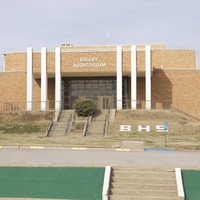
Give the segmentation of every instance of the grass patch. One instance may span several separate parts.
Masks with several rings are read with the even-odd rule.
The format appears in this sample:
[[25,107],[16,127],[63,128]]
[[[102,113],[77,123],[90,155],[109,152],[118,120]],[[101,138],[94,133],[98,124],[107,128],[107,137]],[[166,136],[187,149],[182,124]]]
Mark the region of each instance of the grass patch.
[[12,134],[19,133],[17,134],[30,133],[37,133],[43,131],[44,131],[44,127],[38,125],[24,124],[9,124],[6,126],[5,124],[3,128],[2,126],[0,130],[3,132],[1,133],[8,134]]
[[[45,117],[43,113],[41,117],[40,114],[34,112],[32,118],[30,113],[20,113],[11,115],[9,112],[7,117],[5,112],[2,117],[0,112],[0,145],[25,145],[27,144],[60,146],[64,145],[66,146],[79,145],[85,147],[94,147],[115,148],[120,146],[121,142],[126,140],[135,141],[144,141],[144,148],[151,148],[156,147],[161,148],[165,148],[165,132],[160,133],[156,132],[155,128],[157,124],[162,124],[167,121],[169,125],[169,131],[166,138],[166,147],[176,149],[185,149],[200,150],[200,125],[199,121],[190,118],[184,115],[175,113],[169,110],[167,111],[136,111],[124,110],[122,111],[117,111],[114,121],[110,123],[108,133],[103,137],[93,137],[89,136],[83,137],[81,132],[84,128],[86,117],[78,117],[72,128],[72,132],[68,135],[57,135],[57,133],[53,134],[52,137],[44,137],[47,126],[51,118],[51,114]],[[138,124],[143,126],[150,125],[152,130],[148,133],[144,131],[138,132],[137,128]],[[122,124],[131,125],[132,127],[131,131],[125,132],[119,131]]]

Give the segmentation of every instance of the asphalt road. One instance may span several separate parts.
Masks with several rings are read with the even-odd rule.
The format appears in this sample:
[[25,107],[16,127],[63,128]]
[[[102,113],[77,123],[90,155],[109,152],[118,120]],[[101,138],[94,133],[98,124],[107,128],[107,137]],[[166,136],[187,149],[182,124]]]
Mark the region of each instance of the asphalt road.
[[83,149],[61,148],[49,148],[39,149],[31,148],[25,147],[27,148],[0,148],[0,165],[3,166],[53,166],[108,166],[106,165],[115,166],[142,166],[165,167],[169,167],[192,168],[196,168],[200,169],[200,151],[193,152],[191,151],[174,151],[170,152],[154,151],[118,151],[114,150],[92,149]]

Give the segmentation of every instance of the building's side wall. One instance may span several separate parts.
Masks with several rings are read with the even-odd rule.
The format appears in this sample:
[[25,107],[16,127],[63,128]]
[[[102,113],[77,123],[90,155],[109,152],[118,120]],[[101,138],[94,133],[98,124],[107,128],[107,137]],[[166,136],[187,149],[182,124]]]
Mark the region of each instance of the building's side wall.
[[[0,73],[0,111],[4,111],[4,106],[8,107],[6,108],[11,108],[16,109],[20,108],[24,110],[26,109],[26,103],[25,105],[26,99],[26,74],[23,72],[12,72],[8,73],[2,72],[4,73]],[[4,104],[8,103],[7,104],[7,105]]]
[[5,54],[5,71],[13,71],[26,70],[26,52],[21,52],[23,53],[9,53]]
[[183,50],[165,49],[155,49],[151,51],[152,55],[152,67],[157,68],[191,68],[195,69],[196,67],[196,55],[195,50]]
[[154,73],[152,81],[152,100],[167,100],[171,101],[173,107],[199,119],[200,119],[200,102],[199,104],[200,96],[200,70],[164,70],[158,69],[154,71]]

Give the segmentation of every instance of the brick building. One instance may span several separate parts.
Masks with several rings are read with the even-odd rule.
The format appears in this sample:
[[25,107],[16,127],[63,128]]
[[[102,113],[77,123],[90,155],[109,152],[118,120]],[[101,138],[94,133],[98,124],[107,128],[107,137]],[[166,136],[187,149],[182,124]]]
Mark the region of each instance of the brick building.
[[51,52],[42,46],[40,53],[32,50],[32,48],[27,48],[27,52],[6,53],[4,57],[5,61],[4,72],[0,72],[0,111],[17,109],[26,110],[43,110],[64,108],[65,109],[71,109],[75,100],[79,97],[87,97],[95,100],[99,109],[113,108],[120,109],[164,109],[175,108],[195,117],[200,119],[200,71],[196,69],[196,55],[195,50],[169,49],[163,44],[153,45],[133,45],[111,46],[74,46],[70,44],[62,44]]

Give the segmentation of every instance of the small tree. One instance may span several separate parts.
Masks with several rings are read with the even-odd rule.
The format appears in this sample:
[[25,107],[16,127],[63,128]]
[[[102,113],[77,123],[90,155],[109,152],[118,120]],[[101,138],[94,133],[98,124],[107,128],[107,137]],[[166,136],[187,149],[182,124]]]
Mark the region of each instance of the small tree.
[[75,110],[78,116],[87,116],[91,114],[95,109],[96,108],[96,104],[94,100],[85,98],[79,98],[77,99],[76,99],[73,105],[73,107]]

